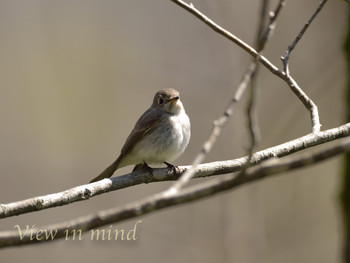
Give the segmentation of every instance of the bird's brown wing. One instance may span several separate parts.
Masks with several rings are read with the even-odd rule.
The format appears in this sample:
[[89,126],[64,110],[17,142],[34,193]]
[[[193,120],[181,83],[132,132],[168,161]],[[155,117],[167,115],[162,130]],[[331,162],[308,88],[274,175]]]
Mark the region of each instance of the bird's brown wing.
[[90,181],[90,183],[98,181],[107,178],[111,177],[118,168],[119,165],[123,158],[130,152],[137,142],[147,134],[159,121],[162,113],[158,110],[150,108],[141,116],[135,125],[133,129],[129,135],[124,145],[121,150],[119,157],[99,175]]

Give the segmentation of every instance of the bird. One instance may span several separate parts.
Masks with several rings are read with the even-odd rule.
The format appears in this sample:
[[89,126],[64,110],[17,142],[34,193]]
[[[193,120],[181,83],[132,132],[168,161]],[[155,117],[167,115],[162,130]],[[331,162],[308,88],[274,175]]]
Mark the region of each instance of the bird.
[[152,169],[148,164],[159,164],[164,163],[170,168],[175,169],[176,167],[170,163],[181,155],[185,150],[189,143],[191,135],[190,120],[180,99],[179,91],[168,88],[159,90],[154,96],[151,106],[141,115],[125,142],[117,159],[97,176],[89,182],[92,183],[110,177],[120,168],[131,165],[136,165],[133,171],[137,170],[143,167],[152,173]]

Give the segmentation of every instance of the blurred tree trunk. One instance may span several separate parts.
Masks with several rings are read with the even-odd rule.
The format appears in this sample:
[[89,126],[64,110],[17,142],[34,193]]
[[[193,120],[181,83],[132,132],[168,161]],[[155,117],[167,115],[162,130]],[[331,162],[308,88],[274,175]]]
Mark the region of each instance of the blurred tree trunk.
[[[343,182],[343,187],[341,195],[341,200],[342,204],[344,225],[343,256],[343,262],[350,263],[350,152],[345,157],[345,166]],[[348,75],[346,91],[347,92],[346,96],[347,114],[347,122],[350,122],[350,62],[350,7],[349,5],[348,22],[347,33],[344,47],[345,51],[345,57],[347,65],[348,72],[347,77]]]

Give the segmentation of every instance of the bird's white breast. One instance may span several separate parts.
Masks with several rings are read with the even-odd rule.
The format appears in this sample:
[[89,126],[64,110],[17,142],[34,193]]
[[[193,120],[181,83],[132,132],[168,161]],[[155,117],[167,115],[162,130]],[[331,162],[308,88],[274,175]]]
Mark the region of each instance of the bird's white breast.
[[159,164],[165,162],[171,162],[180,156],[186,148],[190,139],[190,122],[189,118],[182,107],[181,109],[177,114],[171,115],[166,118],[162,118],[157,124],[154,130],[150,131],[142,140],[137,143],[126,159],[125,165],[141,163],[145,162],[148,164]]

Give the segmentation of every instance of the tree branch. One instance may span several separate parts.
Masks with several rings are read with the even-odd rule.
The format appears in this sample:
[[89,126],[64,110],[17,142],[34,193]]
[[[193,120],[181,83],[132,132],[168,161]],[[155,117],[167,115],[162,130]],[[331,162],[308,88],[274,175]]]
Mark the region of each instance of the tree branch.
[[318,111],[316,104],[312,101],[307,96],[298,85],[293,78],[290,77],[289,66],[289,58],[292,51],[303,36],[306,31],[314,19],[320,12],[327,1],[328,0],[322,0],[315,11],[311,16],[306,22],[301,30],[293,41],[288,47],[284,56],[280,57],[283,63],[284,71],[286,77],[286,81],[293,91],[303,103],[308,110],[310,111],[313,130],[313,132],[319,132],[321,127]]
[[[251,158],[260,140],[260,131],[256,112],[257,90],[258,87],[257,82],[257,77],[259,72],[259,68],[258,57],[253,59],[255,67],[254,73],[252,72],[251,76],[249,93],[246,112],[248,126],[248,130],[250,137],[250,144],[248,149],[248,153],[247,168]],[[258,24],[258,29],[256,35],[256,49],[261,55],[268,40],[273,31],[274,27],[271,21],[277,17],[276,12],[269,12],[270,0],[262,0],[261,3],[259,19]],[[268,17],[270,18],[268,26],[266,26],[266,21]],[[283,0],[282,0],[278,6],[282,6]],[[279,11],[278,7],[276,11]]]
[[280,78],[287,83],[290,88],[297,96],[310,113],[311,119],[312,132],[316,133],[320,131],[321,125],[319,119],[318,109],[316,105],[306,94],[299,86],[295,80],[288,74],[280,70],[272,63],[265,57],[261,55],[252,47],[228,31],[220,26],[203,14],[192,5],[194,4],[188,4],[181,0],[170,0],[186,10],[198,18],[206,24],[216,32],[225,37],[239,46],[255,58],[256,58],[272,73]]
[[320,12],[327,1],[328,0],[322,0],[319,4],[317,8],[311,16],[306,22],[303,27],[295,38],[289,46],[285,53],[284,57],[281,57],[284,67],[284,71],[288,76],[289,74],[289,57],[291,53],[299,41],[303,36],[306,31],[314,19],[319,13]]
[[[78,186],[61,192],[35,197],[20,201],[0,205],[0,218],[5,218],[26,213],[37,211],[59,206],[67,205],[74,202],[86,200],[97,195],[145,183],[169,181],[177,180],[180,176],[175,174],[170,170],[166,168],[154,169],[153,175],[146,173],[140,173],[136,172],[116,177],[109,179],[105,179],[95,183]],[[320,132],[319,134],[310,134],[276,146],[262,150],[253,154],[250,162],[253,166],[263,161],[273,157],[283,157],[305,149],[348,136],[350,135],[350,122],[339,127]],[[246,163],[248,156],[235,159],[209,163],[198,165],[195,171],[195,178],[205,177],[236,172],[241,170]],[[183,166],[179,168],[180,173],[185,172],[191,166]]]
[[[232,174],[224,175],[196,185],[183,189],[174,195],[168,195],[167,192],[162,192],[135,202],[130,203],[124,206],[106,210],[97,213],[61,223],[49,225],[41,228],[34,228],[29,232],[23,231],[22,235],[19,235],[18,231],[12,231],[0,232],[0,247],[14,246],[40,242],[47,242],[66,237],[72,231],[79,231],[83,232],[110,224],[141,216],[155,211],[180,204],[186,203],[204,198],[225,191],[238,187],[242,185],[275,175],[299,168],[311,165],[338,155],[350,150],[350,137],[340,142],[338,145],[329,147],[312,154],[308,153],[301,156],[291,156],[281,160],[272,159],[261,164],[255,167],[248,168],[245,172],[244,176],[239,176]],[[48,238],[35,238],[37,234],[45,232],[55,235]]]
[[247,166],[248,166],[253,153],[256,146],[260,139],[260,135],[259,128],[257,123],[256,116],[254,111],[256,98],[256,82],[254,82],[258,73],[259,66],[258,62],[261,55],[264,50],[267,43],[271,37],[275,29],[277,19],[282,9],[285,5],[286,0],[280,0],[273,12],[269,12],[269,22],[266,29],[263,27],[268,11],[269,0],[263,0],[262,5],[259,26],[257,34],[257,50],[260,54],[256,57],[255,57],[251,65],[246,72],[247,78],[250,83],[250,92],[248,102],[247,113],[248,125],[248,129],[250,136],[251,141],[250,146],[248,152],[248,157]]

